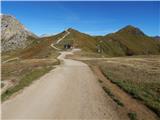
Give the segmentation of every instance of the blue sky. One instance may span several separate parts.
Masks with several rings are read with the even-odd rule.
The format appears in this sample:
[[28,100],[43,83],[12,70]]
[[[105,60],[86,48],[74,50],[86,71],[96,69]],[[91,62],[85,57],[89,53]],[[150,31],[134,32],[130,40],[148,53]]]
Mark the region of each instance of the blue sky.
[[14,16],[31,31],[38,35],[47,34],[55,34],[60,32],[66,29],[71,27],[80,31],[88,33],[94,35],[104,35],[108,33],[114,32],[123,27],[127,25],[132,25],[138,27],[147,34],[153,36],[160,35],[160,2],[144,2],[146,1],[140,2],[128,2],[130,1],[122,2],[113,2],[115,1],[109,2],[105,1],[101,2],[85,2],[79,1],[71,2],[59,2],[51,1],[46,2],[42,1],[32,2],[34,1],[26,2],[23,1],[19,2],[7,1],[2,3],[2,14],[9,14]]

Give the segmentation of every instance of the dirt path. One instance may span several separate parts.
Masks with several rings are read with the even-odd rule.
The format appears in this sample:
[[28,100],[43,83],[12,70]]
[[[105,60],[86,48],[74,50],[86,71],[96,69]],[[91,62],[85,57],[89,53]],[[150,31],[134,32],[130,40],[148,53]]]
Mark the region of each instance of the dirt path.
[[61,38],[58,40],[57,40],[56,44],[58,44],[66,37],[71,33],[67,30],[65,30],[66,34]]
[[159,120],[159,119],[155,113],[154,113],[150,110],[144,105],[135,99],[134,99],[120,88],[105,77],[102,73],[99,67],[97,66],[92,66],[92,68],[95,73],[102,82],[103,80],[103,86],[104,86],[110,89],[115,96],[119,98],[121,102],[125,104],[124,109],[125,109],[129,112],[136,112],[138,120]]
[[56,47],[55,46],[55,45],[60,43],[63,39],[69,35],[71,33],[67,30],[65,30],[66,34],[59,39],[58,39],[56,43],[52,43],[50,46],[54,49],[58,50],[62,50]]
[[14,58],[13,58],[3,61],[2,64],[5,63],[15,60],[18,60],[19,58],[20,57],[16,57]]
[[63,52],[58,58],[61,60],[62,64],[42,77],[31,85],[23,90],[21,93],[6,101],[2,105],[2,119],[14,119],[18,120],[27,119],[33,120],[34,119],[62,119],[98,119],[115,120],[119,120],[119,118],[111,103],[110,99],[105,93],[102,89],[93,73],[89,67],[85,64],[81,62],[63,58],[67,55],[72,53],[70,52]]

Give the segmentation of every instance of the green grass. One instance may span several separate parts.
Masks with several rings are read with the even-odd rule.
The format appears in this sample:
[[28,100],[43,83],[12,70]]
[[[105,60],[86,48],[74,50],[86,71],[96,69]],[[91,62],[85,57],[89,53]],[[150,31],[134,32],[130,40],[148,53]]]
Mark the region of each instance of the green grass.
[[11,88],[10,88],[3,93],[1,97],[2,102],[3,101],[9,98],[10,96],[16,92],[17,92],[25,87],[30,85],[35,79],[37,79],[42,76],[46,73],[52,69],[52,67],[45,67],[47,68],[36,69],[31,71],[22,78],[17,85]]
[[113,95],[111,91],[107,88],[103,86],[104,87],[102,87],[105,92],[113,99],[113,101],[117,103],[117,105],[122,106],[123,108],[124,104],[117,98],[115,98],[117,97]]
[[128,113],[128,115],[129,119],[130,117],[130,120],[137,120],[137,114],[135,112],[132,112]]

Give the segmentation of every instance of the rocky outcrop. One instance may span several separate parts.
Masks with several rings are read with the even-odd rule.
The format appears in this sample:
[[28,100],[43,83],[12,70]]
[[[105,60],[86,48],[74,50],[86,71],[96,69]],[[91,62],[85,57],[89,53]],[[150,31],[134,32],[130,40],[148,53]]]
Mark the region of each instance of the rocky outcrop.
[[32,41],[27,38],[36,38],[38,37],[34,34],[28,31],[15,17],[7,15],[2,15],[0,16],[1,20],[1,48],[2,52],[4,52],[17,49],[18,48],[24,48]]

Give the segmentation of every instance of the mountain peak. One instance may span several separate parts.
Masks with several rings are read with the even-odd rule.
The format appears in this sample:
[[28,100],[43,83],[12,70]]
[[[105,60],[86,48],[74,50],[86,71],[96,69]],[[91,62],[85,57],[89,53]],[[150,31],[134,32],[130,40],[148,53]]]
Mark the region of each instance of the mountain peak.
[[119,30],[117,33],[124,33],[138,35],[144,35],[144,33],[138,28],[131,25],[127,25],[127,26]]
[[132,25],[128,25],[123,28],[126,28],[134,29],[137,28]]
[[75,31],[77,32],[79,31],[73,28],[68,28],[67,30],[71,32]]
[[6,51],[13,50],[17,48],[22,48],[26,47],[28,43],[27,44],[28,40],[27,42],[28,39],[26,38],[31,37],[37,38],[35,37],[38,37],[26,29],[24,25],[19,22],[15,17],[10,15],[6,15],[2,14],[0,17],[1,17],[1,34],[2,44],[1,42],[2,46],[2,51]]

